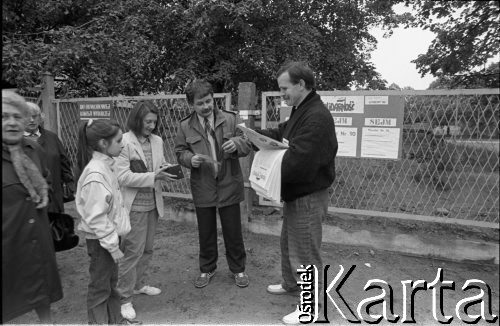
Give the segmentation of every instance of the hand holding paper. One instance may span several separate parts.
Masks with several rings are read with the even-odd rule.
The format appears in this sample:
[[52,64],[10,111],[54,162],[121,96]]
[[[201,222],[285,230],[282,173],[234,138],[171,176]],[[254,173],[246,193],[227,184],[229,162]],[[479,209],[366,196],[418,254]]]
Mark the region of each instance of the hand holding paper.
[[243,131],[243,132],[251,142],[261,150],[269,150],[284,149],[288,148],[288,145],[268,137],[264,135],[262,135],[251,129],[246,127],[243,123],[237,125],[237,127]]
[[202,157],[202,154],[195,154],[191,159],[191,164],[193,168],[198,168],[204,160]]
[[203,162],[208,163],[221,165],[221,162],[218,162],[216,161],[211,157],[207,155],[203,154],[195,154],[192,159],[192,161],[195,156],[197,157],[197,161],[200,161],[200,163],[197,167]]
[[223,151],[226,153],[233,153],[237,148],[235,142],[232,140],[227,140],[222,146]]
[[287,144],[275,140],[266,136],[262,135],[251,129],[246,127],[243,123],[236,126],[241,129],[251,142],[260,149],[255,155],[251,168],[249,180],[252,187],[256,192],[259,195],[269,199],[275,203],[279,203],[281,194],[281,166],[282,160],[288,146]]

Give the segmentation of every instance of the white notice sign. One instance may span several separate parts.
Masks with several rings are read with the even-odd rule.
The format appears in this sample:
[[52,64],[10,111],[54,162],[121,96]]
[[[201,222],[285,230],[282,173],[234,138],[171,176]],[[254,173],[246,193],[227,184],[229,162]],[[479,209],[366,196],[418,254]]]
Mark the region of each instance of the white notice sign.
[[358,128],[352,128],[336,127],[336,134],[338,145],[338,149],[337,156],[344,157],[356,157],[357,143],[357,134]]
[[365,126],[369,126],[388,127],[395,127],[396,125],[396,120],[398,119],[392,118],[365,118]]
[[397,159],[399,150],[400,128],[385,128],[363,127],[361,145],[361,157],[374,158]]
[[322,95],[321,99],[332,114],[344,113],[353,114],[364,114],[364,96],[332,96]]
[[388,96],[365,96],[365,104],[368,105],[388,105]]
[[334,116],[333,118],[336,126],[352,126],[352,117],[338,117]]

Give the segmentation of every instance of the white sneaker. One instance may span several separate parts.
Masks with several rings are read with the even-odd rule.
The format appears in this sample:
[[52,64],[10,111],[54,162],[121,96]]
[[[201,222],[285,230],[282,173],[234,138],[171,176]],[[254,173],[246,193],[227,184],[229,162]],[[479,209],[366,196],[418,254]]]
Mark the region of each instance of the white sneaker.
[[132,320],[136,318],[136,313],[131,302],[120,305],[122,306],[121,307],[121,314],[124,318],[128,320]]
[[301,313],[298,306],[297,306],[296,310],[293,312],[283,317],[282,320],[284,324],[295,325],[300,324],[300,322],[299,317]]
[[267,292],[271,294],[280,295],[284,294],[288,294],[293,295],[297,293],[297,291],[287,291],[287,290],[283,288],[282,284],[272,284],[274,285],[269,285],[267,288]]
[[145,285],[147,286],[144,286],[140,289],[138,290],[134,290],[134,294],[144,294],[152,296],[157,295],[159,295],[161,292],[162,291],[158,288]]

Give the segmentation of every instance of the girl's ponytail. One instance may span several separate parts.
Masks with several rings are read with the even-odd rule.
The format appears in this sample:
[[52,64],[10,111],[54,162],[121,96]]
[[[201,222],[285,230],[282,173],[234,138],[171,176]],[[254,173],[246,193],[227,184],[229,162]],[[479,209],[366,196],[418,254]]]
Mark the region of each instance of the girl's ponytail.
[[78,170],[76,174],[78,178],[85,167],[92,158],[93,151],[99,151],[101,150],[98,145],[98,141],[101,139],[109,140],[117,134],[120,129],[119,125],[116,121],[106,120],[96,120],[90,119],[80,125],[78,136],[78,145],[77,162]]
[[91,158],[91,150],[88,145],[87,139],[87,135],[86,130],[89,123],[89,119],[79,126],[78,139],[77,165],[78,169],[77,176],[77,180],[85,167]]

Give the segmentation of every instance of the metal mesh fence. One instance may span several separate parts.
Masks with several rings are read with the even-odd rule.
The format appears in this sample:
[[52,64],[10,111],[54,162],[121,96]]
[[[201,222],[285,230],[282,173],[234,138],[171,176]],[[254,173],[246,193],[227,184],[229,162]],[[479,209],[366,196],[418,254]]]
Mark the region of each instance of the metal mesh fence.
[[41,91],[35,90],[22,90],[18,89],[16,92],[20,95],[24,97],[26,101],[31,102],[37,104],[40,108],[42,107],[41,96]]
[[[420,215],[499,223],[499,119],[500,103],[499,92],[495,90],[455,90],[453,91],[421,91],[401,92],[397,95],[404,96],[404,118],[402,160],[390,160],[338,157],[336,161],[336,179],[330,189],[330,207]],[[262,104],[263,108],[261,124],[263,128],[271,128],[279,123],[279,116],[281,99],[278,92],[263,93]]]
[[[77,165],[78,128],[80,124],[79,107],[80,103],[90,102],[95,100],[111,102],[111,119],[116,120],[120,125],[123,131],[127,131],[126,122],[129,113],[135,102],[139,100],[151,100],[159,110],[158,127],[157,134],[162,137],[164,144],[164,151],[165,159],[170,163],[177,163],[174,151],[174,143],[178,122],[183,118],[187,116],[191,111],[186,100],[185,95],[166,95],[164,96],[119,97],[113,98],[56,100],[58,121],[58,134],[67,151],[70,161],[71,159],[74,169]],[[186,178],[176,182],[164,183],[163,191],[172,196],[183,197],[190,197],[189,179],[190,175],[189,170],[182,168]],[[228,109],[231,102],[230,93],[214,94],[215,106],[222,109]]]

